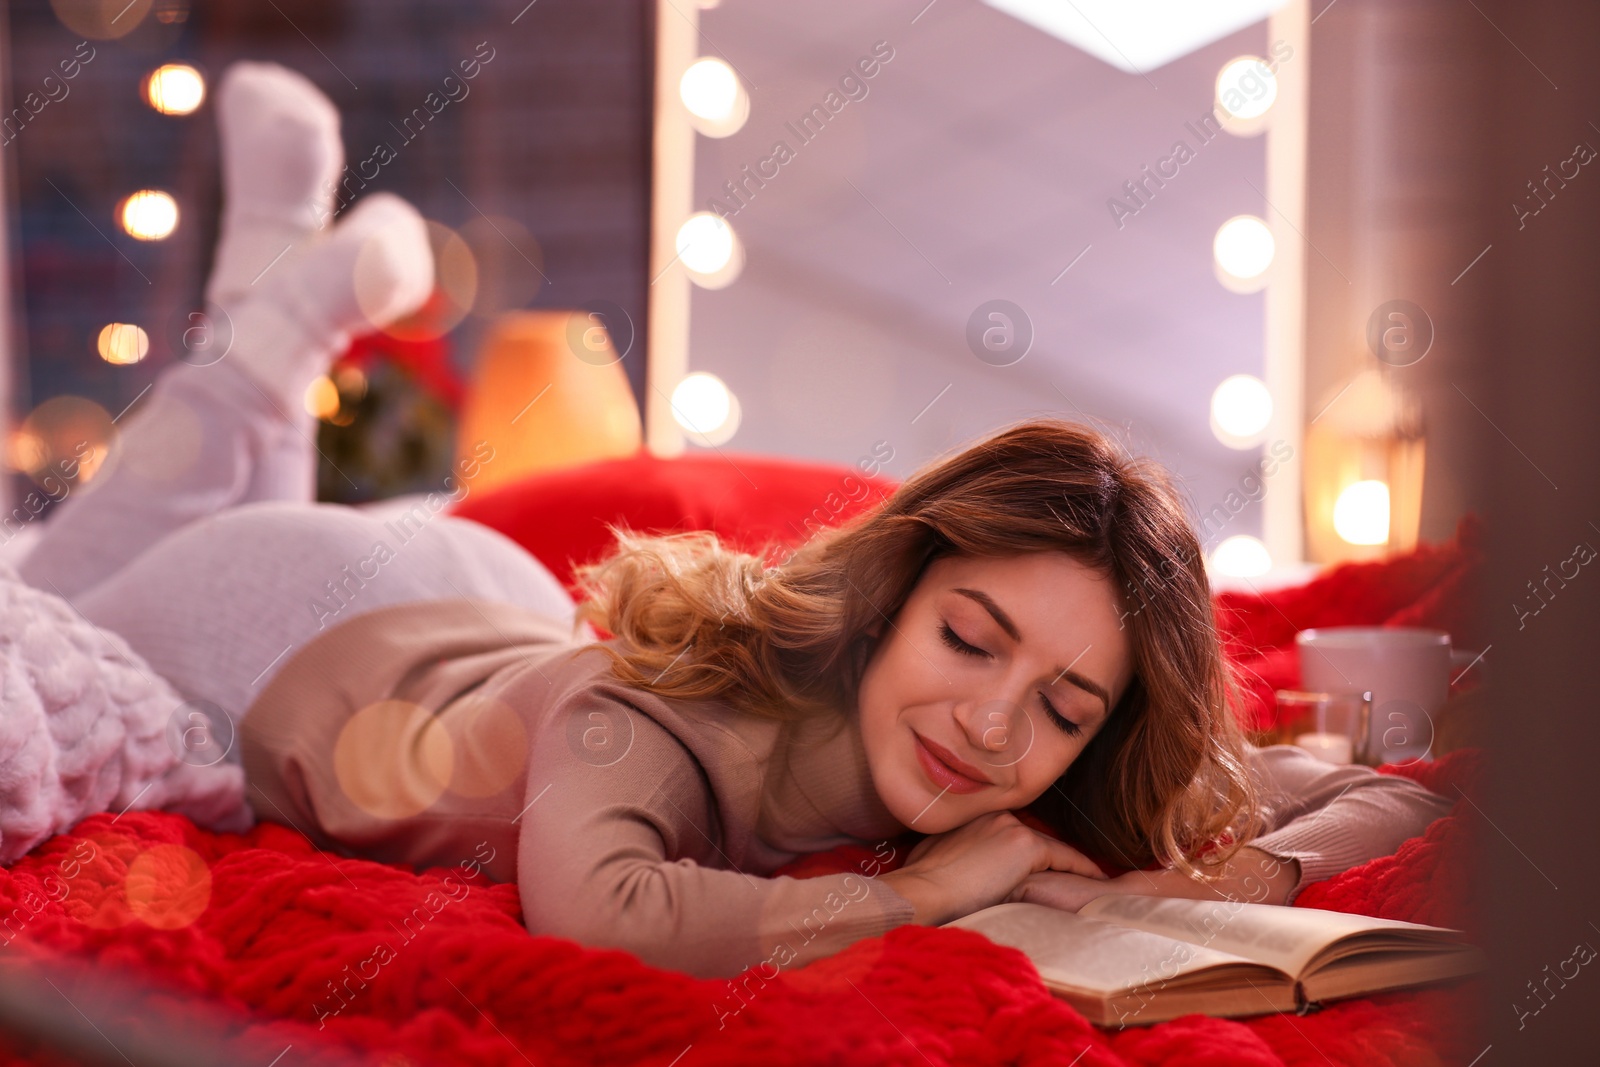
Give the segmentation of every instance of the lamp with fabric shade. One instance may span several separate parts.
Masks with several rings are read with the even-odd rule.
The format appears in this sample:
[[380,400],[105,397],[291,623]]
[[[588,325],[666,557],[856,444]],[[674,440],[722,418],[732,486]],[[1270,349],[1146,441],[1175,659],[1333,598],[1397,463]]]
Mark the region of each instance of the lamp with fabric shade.
[[473,489],[485,489],[518,479],[531,473],[632,455],[642,447],[642,425],[639,410],[618,356],[599,316],[586,310],[521,310],[499,316],[481,348],[458,424],[456,455],[476,454],[485,441],[493,448],[492,459],[479,464],[474,476],[465,480]]

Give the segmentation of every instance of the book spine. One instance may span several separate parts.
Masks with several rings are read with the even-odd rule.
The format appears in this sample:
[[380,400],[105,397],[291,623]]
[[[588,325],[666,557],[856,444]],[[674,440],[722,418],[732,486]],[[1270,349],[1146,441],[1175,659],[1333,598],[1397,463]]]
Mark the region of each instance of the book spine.
[[1308,1000],[1304,990],[1303,983],[1297,980],[1294,985],[1293,989],[1296,1006],[1295,1015],[1304,1016],[1321,1010],[1324,1005],[1320,1002]]

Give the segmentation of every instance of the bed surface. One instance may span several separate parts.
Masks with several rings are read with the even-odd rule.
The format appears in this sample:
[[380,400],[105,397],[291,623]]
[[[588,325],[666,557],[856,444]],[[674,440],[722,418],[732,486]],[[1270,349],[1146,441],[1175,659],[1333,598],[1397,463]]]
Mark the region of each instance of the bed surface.
[[[1308,1015],[1230,1021],[1191,1016],[1146,1028],[1100,1029],[1047,993],[1026,957],[965,930],[904,926],[805,968],[769,976],[752,969],[741,982],[707,981],[646,966],[628,954],[526,933],[515,888],[452,867],[420,871],[320,852],[292,828],[267,822],[242,835],[208,833],[173,813],[96,814],[0,872],[0,919],[38,944],[71,953],[185,999],[220,1005],[254,1019],[258,1030],[306,1051],[330,1039],[358,1050],[372,1063],[595,1064],[886,1064],[1277,1065],[1469,1062],[1483,1048],[1471,1024],[1476,978],[1445,986],[1345,1001]],[[1392,622],[1444,626],[1470,644],[1469,585],[1477,560],[1475,523],[1464,522],[1454,539],[1384,563],[1348,565],[1263,595],[1219,592],[1216,602],[1230,657],[1254,699],[1255,726],[1270,727],[1270,689],[1295,683],[1293,633],[1308,626]],[[1483,772],[1481,752],[1463,748],[1437,760],[1396,769],[1457,800],[1454,812],[1388,856],[1303,890],[1296,905],[1360,912],[1474,931],[1472,847],[1483,828],[1469,801]],[[537,497],[479,502],[518,541],[517,518],[537,518]],[[847,869],[866,854],[846,847],[790,866],[796,877]],[[0,1064],[39,1062],[23,1041],[0,1035]],[[589,549],[540,545],[559,574]],[[796,491],[806,514],[819,486],[838,482],[838,468]],[[712,520],[735,522],[736,499],[707,504]]]

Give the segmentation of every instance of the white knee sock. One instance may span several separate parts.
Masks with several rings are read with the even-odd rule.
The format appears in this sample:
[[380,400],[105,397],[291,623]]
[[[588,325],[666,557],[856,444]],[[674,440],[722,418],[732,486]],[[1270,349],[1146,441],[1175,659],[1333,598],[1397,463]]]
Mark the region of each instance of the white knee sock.
[[222,145],[225,210],[207,298],[220,310],[219,329],[231,328],[226,353],[286,411],[299,411],[305,391],[353,335],[385,326],[419,307],[433,289],[433,265],[423,218],[406,201],[387,193],[369,195],[328,228],[336,178],[343,164],[337,109],[306,78],[276,64],[244,62],[228,68],[219,91],[218,118]]
[[409,203],[391,194],[379,193],[366,197],[344,215],[330,233],[308,236],[230,306],[224,303],[233,327],[232,358],[275,399],[299,409],[308,385],[326,371],[330,360],[348,344],[351,336],[387,325],[420,307],[433,289],[433,263],[424,220]]
[[217,253],[205,296],[211,301],[223,305],[238,297],[281,253],[311,232],[325,228],[331,220],[335,185],[344,163],[337,108],[307,79],[290,69],[272,63],[238,62],[229,67],[221,80],[216,106],[218,119],[224,202]]

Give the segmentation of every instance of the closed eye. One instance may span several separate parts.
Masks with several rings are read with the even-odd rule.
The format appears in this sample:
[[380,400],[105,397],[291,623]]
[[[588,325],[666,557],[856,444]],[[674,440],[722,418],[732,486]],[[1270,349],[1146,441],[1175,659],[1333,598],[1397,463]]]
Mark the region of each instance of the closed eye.
[[[988,658],[990,654],[984,650],[965,641],[957,635],[947,622],[941,622],[939,629],[941,639],[948,646],[954,650],[963,654]],[[1039,694],[1042,706],[1046,714],[1058,729],[1069,736],[1077,737],[1083,731],[1080,726],[1062,716],[1051,703],[1042,690]]]

